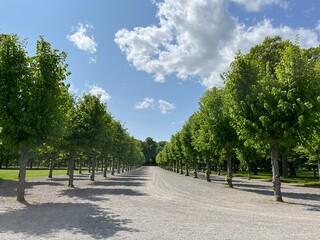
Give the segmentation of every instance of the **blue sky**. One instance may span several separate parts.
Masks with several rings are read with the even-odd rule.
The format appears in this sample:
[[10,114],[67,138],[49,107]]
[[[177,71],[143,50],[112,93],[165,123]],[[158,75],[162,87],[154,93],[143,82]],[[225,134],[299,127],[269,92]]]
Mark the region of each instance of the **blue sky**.
[[319,45],[320,37],[320,1],[316,0],[165,0],[67,0],[44,1],[40,0],[0,0],[0,33],[16,33],[22,38],[29,38],[28,51],[30,55],[34,54],[36,41],[41,34],[55,48],[68,52],[67,63],[72,74],[66,81],[72,85],[71,91],[79,97],[85,92],[102,95],[102,100],[106,102],[109,110],[115,118],[123,122],[131,135],[142,140],[149,136],[157,141],[170,139],[170,135],[180,130],[185,120],[198,109],[198,101],[207,88],[214,86],[224,87],[219,75],[227,69],[237,51],[247,52],[252,45],[259,44],[267,36],[281,35],[283,39],[294,39],[298,33],[302,47],[313,47]]

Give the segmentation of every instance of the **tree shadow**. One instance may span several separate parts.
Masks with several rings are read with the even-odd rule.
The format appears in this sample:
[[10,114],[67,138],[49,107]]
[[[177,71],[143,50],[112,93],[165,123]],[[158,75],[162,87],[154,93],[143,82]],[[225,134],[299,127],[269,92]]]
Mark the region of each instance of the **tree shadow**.
[[142,196],[147,195],[139,191],[137,191],[130,189],[110,189],[102,188],[104,189],[98,188],[86,188],[80,189],[75,188],[71,189],[66,189],[61,192],[61,195],[65,196],[65,195],[72,198],[76,198],[93,201],[109,201],[108,196],[113,195],[117,195],[136,196]]
[[131,180],[127,181],[115,181],[118,179],[112,179],[112,181],[98,182],[96,181],[92,183],[92,185],[99,186],[107,186],[105,187],[112,186],[125,186],[132,187],[146,185],[142,182],[130,181]]
[[[320,194],[304,193],[298,193],[286,192],[282,191],[282,196],[285,198],[287,198],[299,200],[307,200],[316,201],[320,202]],[[254,187],[254,185],[252,186],[255,188],[238,188],[238,190],[243,191],[245,191],[259,194],[268,196],[272,196],[274,195],[271,185],[269,190],[268,191],[266,187],[265,189]]]
[[6,180],[4,181],[0,181],[0,196],[3,197],[13,197],[17,195],[16,189],[18,185],[18,181]]
[[[85,180],[89,180],[90,179],[90,175],[75,175],[73,179],[75,181],[81,180],[81,181]],[[54,178],[50,178],[46,179],[49,181],[53,181],[60,182],[58,181],[64,182],[62,181],[67,182],[68,182],[69,178],[68,176],[64,177]]]
[[108,180],[113,181],[118,181],[116,182],[123,181],[127,182],[132,181],[130,182],[137,181],[146,181],[150,180],[148,178],[130,177],[111,177],[113,178],[109,178]]
[[0,214],[0,232],[4,232],[17,233],[25,235],[27,239],[34,239],[43,235],[50,239],[50,234],[54,235],[55,233],[59,234],[59,231],[64,230],[73,234],[79,234],[88,235],[95,239],[103,239],[114,236],[118,232],[122,231],[129,232],[137,232],[140,230],[131,228],[127,226],[132,221],[129,219],[120,219],[120,216],[112,213],[105,209],[100,208],[94,205],[86,203],[47,203],[43,204],[34,205],[26,204],[26,208],[11,211]]

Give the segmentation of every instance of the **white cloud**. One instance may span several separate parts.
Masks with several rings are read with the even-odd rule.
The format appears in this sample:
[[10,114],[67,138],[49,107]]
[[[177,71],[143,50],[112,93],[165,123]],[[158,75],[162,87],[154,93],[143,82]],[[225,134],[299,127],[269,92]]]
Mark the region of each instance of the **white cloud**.
[[96,96],[100,96],[101,101],[105,103],[111,99],[111,96],[102,88],[96,85],[91,85],[93,86],[89,86],[90,90],[89,93]]
[[135,106],[136,109],[142,109],[153,108],[154,100],[153,98],[146,97],[142,102],[138,102]]
[[73,42],[75,46],[79,49],[88,53],[94,54],[97,50],[97,41],[96,43],[93,36],[89,36],[88,37],[87,32],[89,28],[93,28],[92,26],[87,24],[85,25],[84,25],[81,23],[79,23],[77,28],[72,28],[76,30],[72,35],[68,35],[67,38],[69,41]]
[[277,5],[285,9],[287,9],[289,4],[288,3],[287,1],[281,0],[230,0],[245,7],[247,11],[256,12],[261,10],[264,6]]
[[168,111],[174,110],[176,108],[174,104],[172,103],[167,102],[167,101],[160,99],[159,101],[158,99],[159,108],[162,114],[164,114],[168,113]]
[[80,50],[92,55],[92,56],[89,57],[89,62],[92,63],[96,63],[97,61],[97,57],[96,55],[98,43],[97,43],[92,35],[90,37],[87,33],[89,29],[93,28],[93,26],[88,24],[85,25],[81,23],[79,23],[77,27],[73,27],[72,30],[74,33],[71,35],[67,35],[67,39],[71,42]]
[[[126,55],[128,61],[131,62],[136,69],[144,71],[153,75],[156,82],[164,82],[167,76],[174,75],[183,80],[192,77],[200,78],[202,84],[208,88],[215,86],[222,87],[223,83],[220,78],[220,74],[227,70],[234,57],[236,52],[240,50],[244,53],[248,52],[253,45],[260,44],[266,36],[271,36],[279,35],[284,39],[289,39],[294,41],[297,34],[299,34],[302,47],[313,47],[319,45],[318,36],[316,30],[303,28],[296,29],[286,26],[275,27],[270,20],[266,19],[258,23],[252,27],[248,27],[241,23],[228,12],[227,8],[228,0],[188,0],[188,4],[183,0],[164,0],[163,2],[157,3],[158,9],[159,26],[137,27],[132,30],[122,29],[117,32],[115,36],[115,41],[119,47]],[[273,4],[279,4],[285,2],[272,0]],[[260,1],[260,8],[268,2],[266,1]],[[245,2],[240,0],[234,0],[240,2]]]

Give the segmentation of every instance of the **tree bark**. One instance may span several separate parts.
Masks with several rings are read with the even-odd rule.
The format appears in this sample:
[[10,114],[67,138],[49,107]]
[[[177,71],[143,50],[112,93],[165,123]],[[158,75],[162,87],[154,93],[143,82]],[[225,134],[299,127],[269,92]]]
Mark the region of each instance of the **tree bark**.
[[248,180],[251,180],[251,167],[250,162],[247,162],[248,174]]
[[82,161],[83,161],[81,157],[80,156],[79,163],[79,174],[82,174]]
[[114,174],[115,166],[115,161],[113,157],[112,161],[111,174],[112,175],[116,175]]
[[51,178],[52,178],[53,174],[54,164],[55,166],[56,153],[52,153],[51,155],[51,159],[49,169],[49,173],[48,177]]
[[185,164],[185,168],[186,172],[185,176],[189,176],[189,163],[187,159],[186,158]]
[[97,152],[93,151],[92,158],[92,168],[90,178],[91,181],[95,181],[95,177],[96,163],[96,153]]
[[103,177],[107,177],[107,172],[108,160],[106,156],[104,159],[104,166],[103,173]]
[[197,175],[198,171],[198,166],[196,157],[194,157],[194,178],[198,178],[198,173]]
[[120,174],[120,169],[121,165],[120,167],[121,163],[120,165],[120,160],[118,160],[117,165],[117,173]]
[[210,175],[211,170],[210,167],[210,158],[208,155],[206,158],[206,180],[209,182],[211,182]]
[[273,188],[274,192],[275,200],[279,202],[283,202],[281,190],[281,184],[279,171],[278,152],[278,141],[271,141],[270,145],[271,149],[271,162],[272,166],[273,180],[272,179],[273,184]]
[[233,188],[232,177],[233,177],[232,170],[232,160],[231,147],[228,146],[226,150],[227,158],[227,182],[229,187],[232,188]]
[[319,179],[319,183],[320,181],[320,157],[318,157],[318,169]]
[[182,159],[180,159],[180,174],[181,174],[185,173],[183,171],[183,166]]
[[68,187],[72,187],[73,189],[74,185],[73,182],[74,174],[74,170],[75,154],[73,150],[70,151],[69,162],[69,168],[68,166],[69,172],[68,170],[69,176],[69,180]]
[[26,201],[25,200],[25,184],[26,172],[28,157],[29,152],[27,148],[22,148],[20,151],[20,164],[19,179],[17,191],[17,201],[22,202]]
[[125,171],[125,164],[123,160],[122,165],[122,173],[126,172]]

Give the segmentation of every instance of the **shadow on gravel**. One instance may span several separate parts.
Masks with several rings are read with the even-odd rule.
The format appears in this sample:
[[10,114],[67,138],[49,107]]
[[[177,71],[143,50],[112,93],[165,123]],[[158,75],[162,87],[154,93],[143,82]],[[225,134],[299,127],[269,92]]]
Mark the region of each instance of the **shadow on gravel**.
[[[66,177],[52,178],[48,178],[48,181],[59,182],[68,182],[69,178],[67,175]],[[79,181],[79,180],[83,181],[84,180],[88,180],[90,179],[90,175],[75,175],[74,177],[74,181]]]
[[93,201],[102,201],[102,200],[106,201],[108,200],[108,196],[113,195],[117,195],[136,196],[140,196],[147,195],[141,192],[129,189],[105,189],[93,188],[89,188],[79,189],[75,188],[73,189],[67,189],[62,191],[61,195],[65,196],[65,195],[72,198],[76,198],[88,200]]
[[107,179],[110,181],[124,181],[128,182],[132,181],[130,182],[137,181],[147,181],[150,179],[146,178],[133,177],[129,177],[125,176],[127,177],[119,177]]
[[[283,197],[286,198],[296,199],[305,200],[318,201],[320,204],[320,194],[301,193],[294,193],[282,192]],[[251,192],[255,193],[269,196],[273,196],[272,186],[271,188],[270,186],[270,190],[259,189],[255,188],[249,189],[251,188],[245,188],[247,189],[241,188],[237,188],[241,191],[244,191]],[[303,205],[305,204],[300,204]],[[312,206],[314,205],[309,205]]]
[[7,232],[24,234],[26,239],[35,239],[41,236],[45,236],[50,240],[50,234],[62,234],[60,237],[64,239],[63,233],[59,233],[59,231],[66,231],[72,234],[81,234],[84,236],[79,236],[79,239],[85,239],[86,235],[96,239],[105,239],[114,235],[119,231],[132,232],[136,232],[140,231],[126,226],[132,221],[128,219],[120,219],[120,216],[112,213],[106,209],[100,208],[91,204],[65,203],[45,203],[47,204],[32,205],[26,204],[26,208],[11,211],[0,215],[0,232]]
[[92,183],[92,185],[99,186],[107,186],[105,187],[112,186],[129,186],[127,187],[135,186],[139,186],[146,185],[142,182],[137,182],[132,180],[124,181],[115,181],[118,179],[111,179],[111,181],[108,181],[108,180],[104,182],[96,182]]
[[16,189],[18,185],[18,182],[16,181],[7,180],[3,181],[0,181],[0,196],[3,197],[15,197],[17,194]]
[[[7,180],[9,181],[3,181],[0,185],[0,196],[5,197],[16,197],[17,195],[16,188],[17,190],[18,185],[18,181],[11,181]],[[26,185],[26,189],[29,189],[34,187],[35,186],[59,186],[63,185],[63,184],[52,182],[28,182],[27,180]]]

